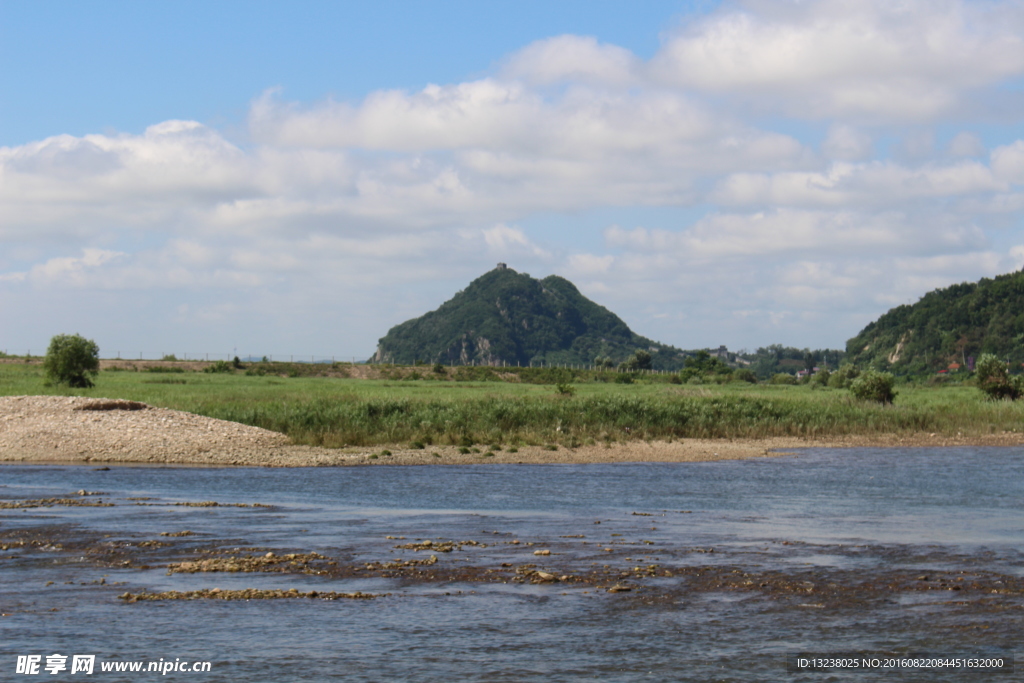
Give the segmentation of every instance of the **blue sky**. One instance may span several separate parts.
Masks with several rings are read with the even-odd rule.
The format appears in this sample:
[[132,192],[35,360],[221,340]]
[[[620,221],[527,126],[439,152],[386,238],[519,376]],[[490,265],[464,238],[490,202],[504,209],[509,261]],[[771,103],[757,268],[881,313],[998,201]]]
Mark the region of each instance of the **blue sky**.
[[354,101],[377,89],[418,89],[427,83],[451,83],[484,75],[505,56],[541,36],[579,33],[624,46],[645,57],[657,51],[660,31],[710,3],[651,1],[629,7],[621,2],[567,0],[555,3],[517,1],[471,2],[268,2],[264,1],[180,2],[42,2],[0,3],[0,63],[14,66],[0,71],[0,87],[6,95],[0,103],[0,143],[14,146],[60,133],[80,135],[111,130],[140,133],[155,121],[175,118],[196,120],[228,129],[244,120],[249,102],[269,87],[280,87],[288,99],[311,102],[329,97]]
[[499,261],[537,276],[560,273],[644,335],[685,348],[762,346],[838,347],[892,305],[914,300],[934,287],[1015,270],[1024,265],[1022,80],[1024,70],[1024,7],[1018,2],[879,2],[742,0],[734,2],[436,2],[432,3],[242,2],[7,2],[0,4],[0,313],[0,351],[41,350],[53,334],[76,331],[96,339],[104,355],[178,353],[308,354],[367,358],[389,327],[435,307]]

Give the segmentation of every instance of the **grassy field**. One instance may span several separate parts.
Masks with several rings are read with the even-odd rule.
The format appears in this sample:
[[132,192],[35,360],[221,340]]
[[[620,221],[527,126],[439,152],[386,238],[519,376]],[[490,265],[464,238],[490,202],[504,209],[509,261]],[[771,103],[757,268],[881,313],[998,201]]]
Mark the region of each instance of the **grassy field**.
[[311,369],[277,364],[264,376],[236,373],[102,371],[93,390],[71,390],[45,386],[39,364],[0,363],[0,395],[77,395],[128,399],[262,427],[287,434],[297,443],[338,447],[419,442],[425,444],[578,444],[636,439],[711,438],[754,438],[776,436],[829,436],[933,432],[946,435],[974,435],[1022,429],[1024,402],[988,401],[977,388],[963,386],[929,387],[904,385],[891,407],[855,400],[847,390],[734,382],[721,385],[670,384],[665,376],[641,377],[630,384],[594,380],[596,373],[579,373],[571,385],[575,395],[560,394],[554,385],[511,381],[444,381],[429,372],[390,370],[391,380],[309,376]]

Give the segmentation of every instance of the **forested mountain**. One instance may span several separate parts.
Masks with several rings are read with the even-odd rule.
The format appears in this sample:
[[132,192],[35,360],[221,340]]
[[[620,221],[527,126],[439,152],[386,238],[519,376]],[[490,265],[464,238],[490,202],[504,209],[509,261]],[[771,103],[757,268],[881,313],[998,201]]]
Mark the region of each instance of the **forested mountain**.
[[676,369],[683,365],[684,355],[681,350],[655,342],[634,333],[619,317],[583,296],[570,281],[554,275],[538,280],[502,265],[475,280],[436,310],[393,327],[379,342],[378,349],[371,361],[410,364],[417,362],[469,365],[591,364],[600,356],[618,364],[641,348],[651,353],[652,367],[659,369]]
[[1017,272],[973,283],[963,283],[930,292],[913,305],[903,305],[892,309],[847,342],[847,359],[858,365],[888,369],[899,374],[923,374],[949,368],[951,362],[966,366],[970,357],[978,357],[982,353],[991,353],[1011,362],[1011,367],[1020,368],[1024,358],[1024,272]]

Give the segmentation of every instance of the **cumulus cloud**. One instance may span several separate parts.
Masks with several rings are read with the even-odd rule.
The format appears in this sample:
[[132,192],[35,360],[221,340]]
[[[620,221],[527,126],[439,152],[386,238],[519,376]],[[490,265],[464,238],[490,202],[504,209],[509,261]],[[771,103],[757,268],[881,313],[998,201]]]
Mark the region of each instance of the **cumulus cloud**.
[[881,208],[907,204],[919,199],[950,199],[1006,191],[1010,186],[986,165],[972,161],[962,161],[951,163],[931,163],[914,167],[896,163],[875,161],[861,164],[835,163],[823,172],[783,172],[772,174],[739,173],[728,176],[719,183],[714,195],[717,201],[731,206],[805,206],[834,207],[869,206]]
[[910,0],[905,2],[825,0],[818,2],[748,2],[731,6],[687,24],[668,40],[651,65],[652,74],[667,84],[726,94],[801,118],[849,116],[871,120],[924,120],[962,107],[962,94],[1024,73],[1024,17],[1017,3],[966,3],[953,0]]
[[986,149],[978,136],[965,130],[955,135],[949,143],[948,148],[950,155],[957,157],[982,157]]
[[857,161],[870,157],[872,150],[872,141],[869,135],[851,126],[842,124],[834,124],[830,129],[827,137],[823,143],[822,150],[827,157],[838,160]]
[[586,36],[563,35],[534,42],[508,58],[504,70],[504,75],[511,78],[542,85],[565,83],[589,83],[618,86],[627,86],[637,82],[642,63],[632,52],[618,46],[598,43],[595,38]]
[[551,254],[530,241],[521,229],[500,224],[493,227],[481,230],[483,238],[491,253],[499,255],[525,253],[536,257],[547,258]]
[[[1024,211],[1024,140],[1002,139],[988,153],[969,118],[999,117],[996,93],[1024,75],[1024,13],[1017,3],[778,1],[730,2],[669,32],[651,60],[588,36],[563,35],[539,39],[498,61],[494,72],[473,80],[370,93],[358,101],[291,102],[272,89],[252,100],[245,132],[237,138],[195,121],[157,122],[139,134],[63,135],[0,150],[0,288],[21,292],[151,292],[200,326],[203,319],[241,320],[276,307],[278,319],[316,307],[307,297],[344,292],[342,308],[362,320],[356,334],[368,350],[383,328],[433,305],[496,261],[569,276],[644,332],[681,345],[713,343],[699,331],[716,326],[749,344],[754,328],[851,335],[888,301],[919,295],[928,287],[1019,267],[1023,252],[1016,237],[993,239]],[[664,212],[664,220],[629,229],[612,225],[632,209]],[[550,239],[559,215],[573,223],[577,240]],[[941,130],[962,130],[947,143],[935,143]],[[218,303],[197,300],[213,291]],[[764,343],[798,339],[758,337]],[[401,301],[391,307],[362,302]]]

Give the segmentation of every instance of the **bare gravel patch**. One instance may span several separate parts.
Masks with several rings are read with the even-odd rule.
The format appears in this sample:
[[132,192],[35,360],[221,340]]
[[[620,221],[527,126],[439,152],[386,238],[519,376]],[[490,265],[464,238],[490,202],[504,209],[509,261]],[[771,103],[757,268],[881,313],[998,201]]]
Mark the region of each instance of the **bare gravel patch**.
[[16,396],[0,398],[0,461],[177,463],[182,464],[245,465],[316,464],[316,455],[331,455],[330,451],[291,446],[287,436],[263,429],[174,410],[153,407],[139,402],[87,397]]

